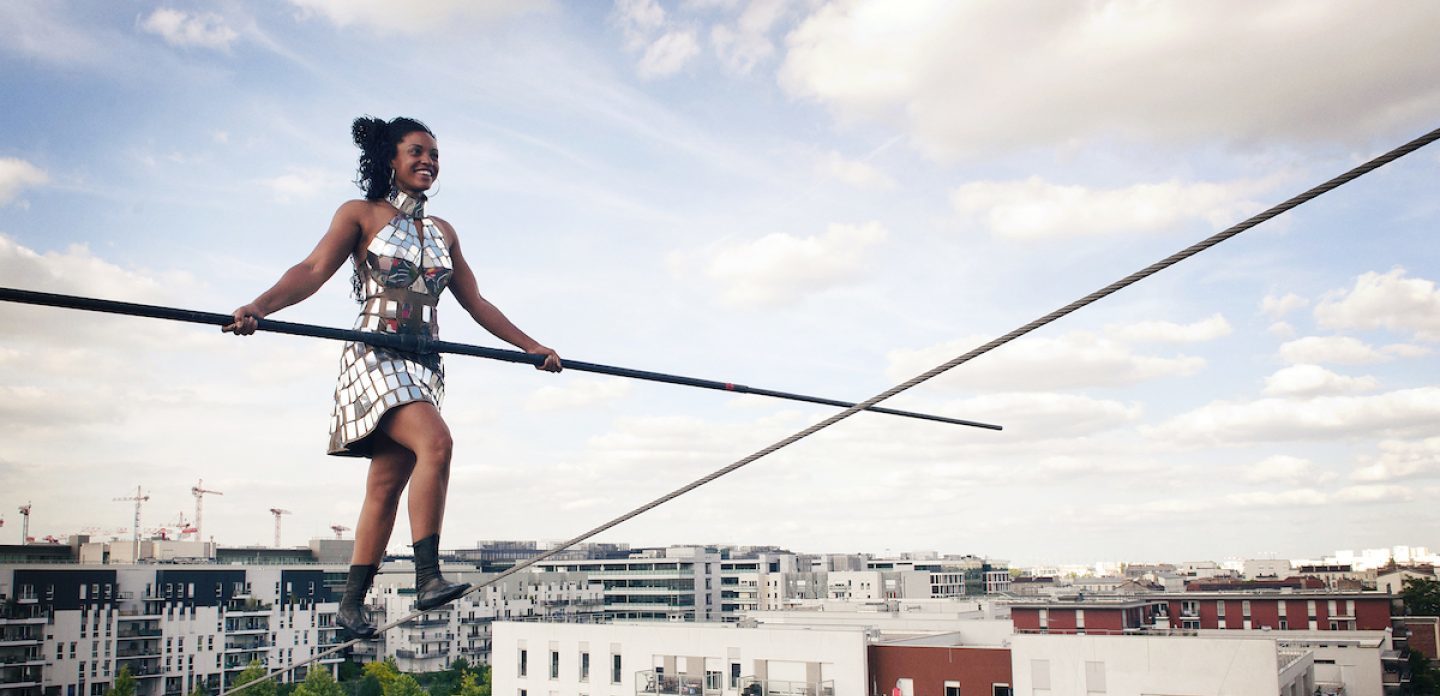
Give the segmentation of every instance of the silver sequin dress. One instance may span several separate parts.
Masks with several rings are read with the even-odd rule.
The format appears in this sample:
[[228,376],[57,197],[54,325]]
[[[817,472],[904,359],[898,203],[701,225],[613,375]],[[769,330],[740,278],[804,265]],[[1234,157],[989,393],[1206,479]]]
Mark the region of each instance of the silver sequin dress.
[[[388,199],[400,212],[370,241],[358,271],[362,283],[363,307],[355,325],[356,330],[385,333],[419,334],[438,339],[436,305],[452,274],[452,264],[442,232],[423,212],[424,199],[414,199],[396,190]],[[440,355],[410,353],[348,341],[342,351],[330,436],[329,455],[371,457],[373,433],[386,412],[395,406],[424,400],[439,407],[443,399],[444,373]]]

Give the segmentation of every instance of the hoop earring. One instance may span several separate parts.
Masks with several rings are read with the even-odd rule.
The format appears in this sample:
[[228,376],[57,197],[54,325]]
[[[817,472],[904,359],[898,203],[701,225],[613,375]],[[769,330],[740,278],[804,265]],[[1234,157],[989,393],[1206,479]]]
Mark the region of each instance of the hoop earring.
[[426,199],[432,199],[436,197],[440,191],[439,187],[438,183],[430,189],[426,191]]

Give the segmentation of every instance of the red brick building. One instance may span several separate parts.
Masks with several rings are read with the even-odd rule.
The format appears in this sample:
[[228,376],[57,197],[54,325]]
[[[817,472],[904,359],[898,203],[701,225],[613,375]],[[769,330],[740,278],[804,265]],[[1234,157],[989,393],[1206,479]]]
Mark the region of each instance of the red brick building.
[[1064,600],[1043,600],[1015,602],[1010,605],[1012,622],[1017,632],[1027,633],[1057,633],[1122,634],[1152,627],[1162,604],[1145,597],[1105,597]]
[[1011,676],[1011,652],[1008,648],[949,645],[903,644],[869,645],[868,654],[870,682],[868,692],[872,696],[890,696],[899,687],[904,696],[1010,696],[1013,682]]
[[1385,630],[1391,626],[1391,595],[1369,592],[1294,591],[1290,592],[1204,592],[1162,593],[1132,598],[1111,597],[1017,602],[1011,605],[1013,623],[1017,632],[1110,634],[1132,632],[1148,628],[1262,630]]

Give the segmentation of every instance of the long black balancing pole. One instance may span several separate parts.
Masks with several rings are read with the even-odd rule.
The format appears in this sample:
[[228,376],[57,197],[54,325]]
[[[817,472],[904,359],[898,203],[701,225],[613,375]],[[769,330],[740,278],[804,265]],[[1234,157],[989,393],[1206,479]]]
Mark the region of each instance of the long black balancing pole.
[[[423,336],[366,332],[265,319],[258,322],[259,330],[285,334],[368,343],[372,345],[410,352],[452,353],[535,366],[543,363],[543,356],[508,350],[431,339]],[[111,313],[219,326],[233,323],[232,315],[0,287],[0,301]],[[845,408],[853,406],[852,402],[751,387],[743,385],[564,359],[565,369],[744,394],[750,394]],[[999,425],[873,406],[866,410],[879,413],[1002,431]]]

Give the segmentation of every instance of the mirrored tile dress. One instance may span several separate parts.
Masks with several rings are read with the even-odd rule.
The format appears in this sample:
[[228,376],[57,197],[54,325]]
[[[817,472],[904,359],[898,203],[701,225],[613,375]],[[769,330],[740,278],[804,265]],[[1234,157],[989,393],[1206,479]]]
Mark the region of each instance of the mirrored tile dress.
[[[369,332],[418,334],[438,339],[437,303],[452,274],[452,263],[441,231],[423,213],[423,199],[413,199],[395,191],[389,201],[401,211],[368,245],[359,273],[362,281],[363,306],[354,328]],[[401,404],[427,400],[438,408],[443,400],[444,376],[441,355],[410,353],[348,341],[342,352],[330,437],[329,455],[371,457],[373,445],[372,436],[385,413]]]

